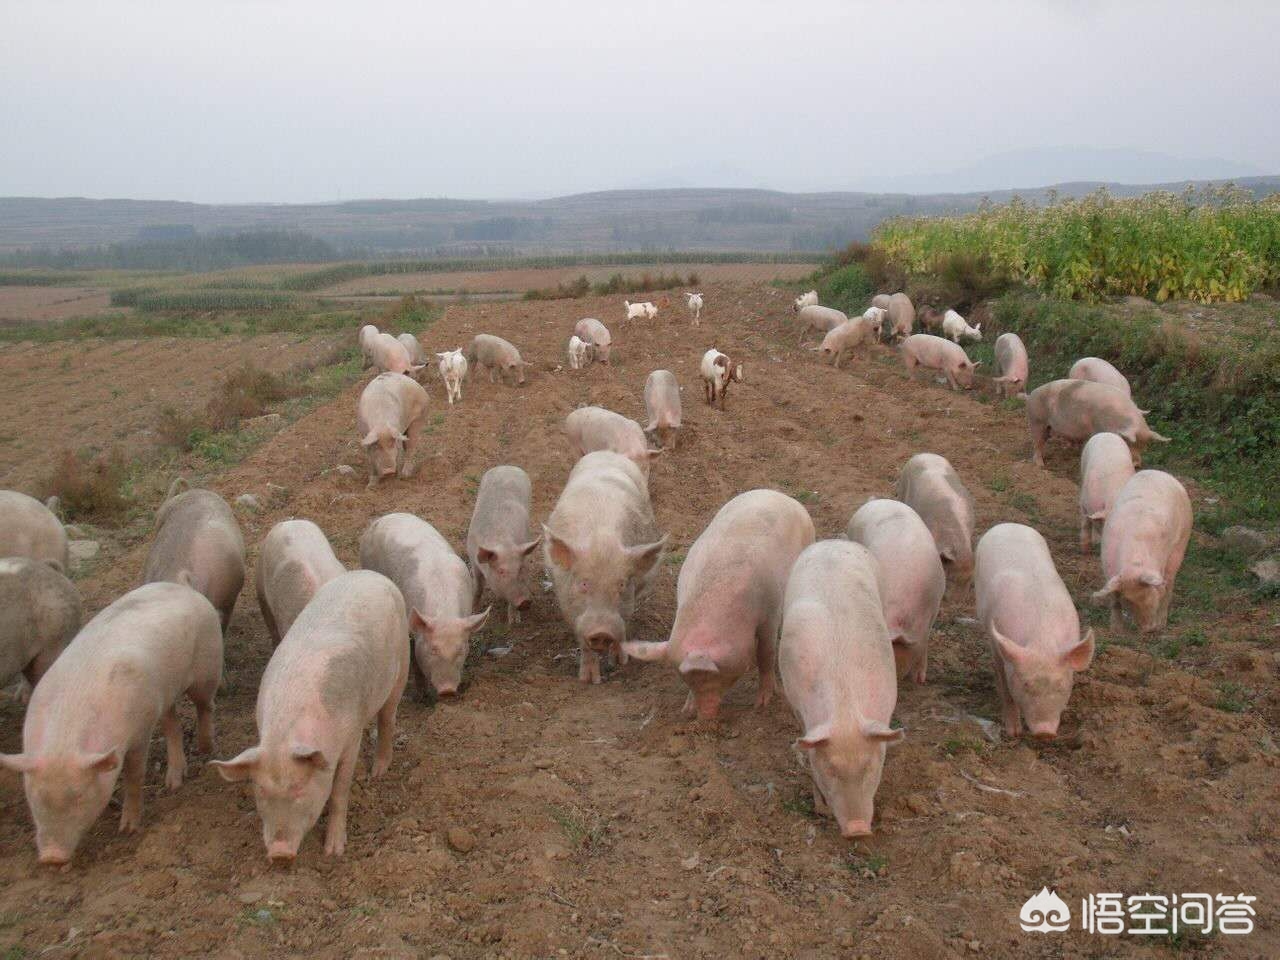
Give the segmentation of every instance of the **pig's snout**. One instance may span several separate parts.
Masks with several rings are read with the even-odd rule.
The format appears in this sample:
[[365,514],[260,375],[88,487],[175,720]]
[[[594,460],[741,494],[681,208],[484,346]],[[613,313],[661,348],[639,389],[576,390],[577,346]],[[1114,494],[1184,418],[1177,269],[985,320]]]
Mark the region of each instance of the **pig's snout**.
[[437,696],[451,698],[458,694],[458,684],[447,684],[436,687]]
[[293,845],[283,840],[275,840],[268,844],[267,851],[267,857],[272,863],[281,864],[290,864],[296,859],[297,851]]
[[597,653],[608,651],[619,642],[616,637],[607,632],[597,632],[589,635],[586,639],[588,648]]
[[71,852],[57,845],[44,845],[39,849],[38,858],[39,864],[50,866],[63,866],[70,862]]
[[1047,741],[1055,739],[1057,732],[1057,723],[1043,723],[1030,726],[1030,732],[1032,737],[1038,740]]
[[515,601],[515,606],[518,611],[527,611],[531,606],[531,599],[527,595],[518,597]]
[[840,831],[843,837],[847,839],[867,836],[871,835],[872,831],[869,821],[856,819],[843,822],[840,827]]

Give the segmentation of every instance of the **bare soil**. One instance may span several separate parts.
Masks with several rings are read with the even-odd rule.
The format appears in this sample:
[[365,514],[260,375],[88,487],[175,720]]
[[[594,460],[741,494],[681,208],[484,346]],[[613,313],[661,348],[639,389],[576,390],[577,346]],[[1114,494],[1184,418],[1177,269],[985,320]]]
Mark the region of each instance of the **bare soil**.
[[[949,594],[933,638],[928,684],[902,686],[897,714],[908,735],[887,761],[873,837],[851,843],[809,812],[810,783],[789,746],[800,730],[782,698],[756,712],[754,676],[731,691],[721,721],[707,726],[681,717],[684,688],[674,670],[633,661],[593,688],[577,683],[573,641],[546,593],[517,628],[485,630],[460,699],[434,705],[406,696],[390,774],[354,786],[346,857],[324,858],[317,828],[291,870],[267,864],[251,795],[196,764],[180,791],[165,792],[153,749],[141,834],[117,836],[114,809],[102,818],[66,871],[39,869],[18,778],[0,777],[0,946],[86,957],[182,956],[823,958],[1092,957],[1277,957],[1280,840],[1276,737],[1260,713],[1217,709],[1221,679],[1275,691],[1276,652],[1238,639],[1266,629],[1251,609],[1224,610],[1204,620],[1213,657],[1198,675],[1148,655],[1145,643],[1115,635],[1077,685],[1056,742],[989,740],[979,718],[999,718],[988,653],[974,625],[971,596]],[[294,515],[318,520],[350,565],[365,524],[391,509],[418,512],[460,548],[480,474],[495,463],[520,463],[533,477],[537,520],[547,516],[572,464],[560,423],[577,404],[598,403],[640,418],[644,377],[657,366],[673,369],[685,389],[685,429],[679,451],[654,465],[652,499],[675,552],[633,628],[638,639],[661,639],[672,621],[678,560],[726,499],[757,486],[777,487],[805,501],[822,536],[835,536],[867,496],[887,495],[908,456],[927,449],[949,457],[974,494],[980,530],[1004,519],[1032,523],[1047,536],[1066,583],[1082,606],[1099,582],[1097,563],[1076,547],[1076,450],[1052,443],[1047,472],[1031,466],[1021,412],[907,378],[884,347],[837,372],[795,346],[786,294],[759,284],[710,284],[701,328],[674,310],[653,323],[616,323],[621,299],[455,306],[422,335],[429,349],[447,349],[484,330],[511,338],[534,364],[524,388],[468,380],[461,405],[446,407],[439,381],[429,383],[437,405],[420,476],[367,492],[353,425],[360,384],[299,420],[214,484],[227,497],[284,485],[283,503],[242,520],[251,551],[273,523]],[[1104,892],[1256,894],[1259,929],[1250,937],[1104,937],[1079,930],[1080,897]],[[217,726],[220,758],[254,743],[253,706],[271,645],[250,591],[232,621]],[[615,332],[615,366],[569,372],[561,356],[574,322],[585,314],[606,318]],[[702,404],[696,363],[712,344],[746,362],[723,413]],[[1017,911],[1043,885],[1057,890],[1076,917],[1069,934],[1022,934]],[[80,584],[94,610],[137,583],[146,545],[135,546]],[[22,707],[0,704],[0,750],[17,749]],[[186,342],[174,348],[206,367],[214,346]],[[357,468],[355,479],[331,471],[340,462]],[[479,649],[511,645],[505,657]]]
[[110,311],[110,291],[94,287],[0,286],[0,326],[64,320],[69,318],[92,316]]

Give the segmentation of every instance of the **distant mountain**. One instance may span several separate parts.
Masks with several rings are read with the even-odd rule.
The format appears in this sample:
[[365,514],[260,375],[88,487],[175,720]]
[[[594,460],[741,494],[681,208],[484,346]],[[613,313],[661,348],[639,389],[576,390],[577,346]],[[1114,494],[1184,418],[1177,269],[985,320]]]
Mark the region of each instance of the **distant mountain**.
[[929,194],[1032,189],[1044,184],[1083,182],[1135,185],[1207,180],[1218,181],[1266,175],[1267,171],[1245,164],[1218,158],[1187,158],[1147,151],[1069,147],[1019,150],[996,154],[969,165],[946,172],[859,178],[853,185],[856,189],[895,193]]

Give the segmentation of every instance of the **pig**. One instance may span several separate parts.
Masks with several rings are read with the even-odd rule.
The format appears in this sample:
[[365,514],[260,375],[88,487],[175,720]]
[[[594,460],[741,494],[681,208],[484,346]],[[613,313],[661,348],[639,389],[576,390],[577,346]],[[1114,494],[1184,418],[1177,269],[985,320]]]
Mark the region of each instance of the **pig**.
[[292,519],[275,524],[261,543],[257,562],[255,584],[259,606],[274,646],[278,645],[298,615],[322,585],[345,572],[345,568],[335,555],[322,529],[310,520]]
[[795,298],[793,302],[793,312],[799,313],[804,307],[819,305],[819,297],[816,290],[811,290]]
[[981,361],[971,361],[960,346],[944,338],[928,334],[915,334],[904,339],[899,348],[910,377],[917,367],[942,371],[950,388],[954,391],[972,388],[974,371]]
[[814,543],[801,553],[790,572],[783,600],[778,660],[784,693],[804,731],[794,745],[805,752],[813,782],[814,811],[833,816],[843,838],[871,835],[875,796],[882,777],[886,748],[903,740],[904,731],[889,726],[897,696],[893,648],[881,609],[876,561],[864,546],[838,539]]
[[891,301],[891,294],[880,293],[872,297],[871,306],[888,311]]
[[122,773],[124,780],[120,832],[133,832],[141,827],[143,784],[151,738],[158,721],[167,744],[166,787],[177,790],[186,771],[182,729],[175,702],[185,693],[195,705],[197,716],[197,750],[207,753],[213,750],[213,708],[223,664],[223,646],[218,613],[205,597],[184,584],[159,582],[143,585],[115,600],[78,632],[33,689],[24,724],[22,754],[0,756],[0,766],[23,774],[25,792],[35,825],[38,860],[44,865],[68,864],[84,834],[103,812]]
[[760,672],[756,708],[767,705],[775,687],[776,642],[783,612],[783,596],[793,562],[815,540],[814,524],[802,504],[778,491],[761,489],[743,493],[724,505],[690,548],[678,576],[676,616],[668,640],[654,643],[624,642],[624,653],[646,661],[663,661],[677,668],[689,691],[684,712],[696,710],[700,719],[716,719],[724,695],[754,662]]
[[871,306],[861,315],[870,323],[878,342],[881,337],[884,324],[888,318],[888,311],[882,307]]
[[205,596],[219,612],[223,634],[227,631],[233,611],[245,579],[245,545],[239,525],[228,503],[215,492],[203,489],[178,490],[186,482],[180,478],[171,485],[169,495],[157,512],[155,520],[155,535],[144,564],[143,584],[163,581],[187,584]]
[[477,368],[483,367],[488,370],[490,382],[494,382],[494,372],[497,371],[505,384],[509,375],[514,375],[521,386],[525,383],[524,369],[532,365],[522,359],[516,347],[502,338],[486,334],[477,334],[465,349],[464,354],[469,362]]
[[423,386],[407,376],[397,373],[383,373],[371,380],[362,391],[357,410],[357,429],[368,461],[369,475],[368,488],[374,487],[384,478],[397,474],[402,478],[410,478],[416,471],[414,456],[422,427],[426,419],[428,396]]
[[653,319],[656,317],[658,310],[657,306],[651,302],[632,303],[628,301],[624,301],[624,306],[626,313],[625,320],[640,319]]
[[371,570],[346,572],[321,587],[273,653],[260,682],[255,715],[259,742],[230,760],[209,763],[228,782],[251,780],[268,860],[287,863],[295,860],[302,841],[328,803],[325,853],[337,857],[345,852],[349,795],[365,727],[377,716],[377,745],[371,775],[378,778],[390,768],[397,710],[409,672],[408,622],[402,593],[388,578]]
[[1001,398],[1013,394],[1025,400],[1026,396],[1025,391],[1029,375],[1029,364],[1026,348],[1019,336],[1011,331],[1000,335],[996,340],[994,346],[995,363],[999,376],[992,379]]
[[473,605],[478,605],[485,586],[506,603],[508,626],[519,620],[519,612],[530,608],[531,598],[525,561],[541,543],[541,536],[530,538],[529,523],[532,487],[528,474],[521,467],[502,465],[488,469],[481,479],[466,539],[468,562],[475,585]]
[[372,324],[365,324],[359,329],[358,337],[365,368],[373,364],[373,342],[380,332],[378,328]]
[[428,684],[439,696],[448,697],[458,693],[472,634],[486,622],[490,609],[472,615],[475,586],[469,567],[431,524],[409,513],[391,513],[372,522],[360,540],[360,561],[362,568],[384,574],[401,590],[408,613],[408,629],[413,639],[412,667],[419,690],[425,694]]
[[571,445],[579,456],[598,450],[611,450],[628,458],[648,477],[652,459],[661,455],[664,451],[650,449],[644,432],[639,423],[614,412],[598,406],[588,406],[576,409],[566,417],[565,431]]
[[1104,523],[1101,548],[1101,563],[1106,585],[1092,595],[1095,602],[1111,602],[1111,629],[1120,630],[1124,625],[1123,610],[1127,608],[1137,628],[1144,633],[1157,632],[1166,626],[1176,577],[1185,555],[1192,526],[1192,508],[1187,492],[1181,483],[1169,474],[1159,470],[1141,470],[1134,474],[1119,491]]
[[910,458],[900,474],[896,490],[897,499],[913,509],[925,523],[933,537],[941,561],[949,579],[962,585],[970,579],[973,567],[972,540],[975,522],[973,499],[949,461],[937,454],[921,453]]
[[1141,455],[1150,441],[1169,442],[1167,438],[1151,430],[1146,423],[1143,411],[1139,410],[1128,395],[1113,387],[1087,380],[1059,379],[1042,385],[1029,394],[1027,400],[1027,419],[1032,448],[1032,460],[1038,466],[1044,467],[1043,450],[1051,432],[1065,439],[1082,442],[1098,432],[1111,432],[1120,435],[1130,447],[1137,465],[1141,465]]
[[1135,472],[1129,447],[1121,437],[1113,433],[1103,432],[1094,434],[1086,443],[1081,455],[1081,485],[1079,503],[1081,516],[1080,543],[1082,554],[1091,552],[1094,539],[1100,539],[1105,519],[1120,490]]
[[403,343],[389,333],[380,333],[369,338],[369,354],[373,364],[381,373],[390,372],[409,375],[416,373],[422,368],[414,364],[410,352]]
[[406,332],[396,336],[397,341],[403,345],[408,353],[413,367],[417,369],[425,368],[427,361],[424,349],[418,337]]
[[589,453],[577,462],[543,530],[543,550],[546,573],[553,584],[562,616],[572,629],[581,649],[579,680],[585,683],[601,683],[601,654],[612,653],[620,664],[625,663],[624,641],[636,606],[648,595],[667,540],[659,534],[643,473],[631,460],[608,450]]
[[1085,357],[1077,360],[1068,371],[1068,379],[1077,379],[1091,381],[1111,386],[1119,390],[1127,397],[1131,397],[1131,386],[1125,376],[1108,361],[1095,357]]
[[700,319],[704,301],[703,294],[696,292],[686,292],[685,294],[687,301],[686,306],[692,318],[692,324],[696,326],[700,324]]
[[982,340],[981,329],[981,324],[970,326],[964,318],[956,311],[949,308],[944,315],[942,325],[944,335],[958,344],[962,338],[978,341]]
[[1078,611],[1056,569],[1046,541],[1035,529],[1021,524],[1003,523],[990,528],[980,539],[975,556],[975,583],[977,618],[988,637],[1005,733],[1012,738],[1021,735],[1023,721],[1036,739],[1054,739],[1070,696],[1074,674],[1087,669],[1094,655],[1094,634],[1091,629],[1081,638]]
[[704,385],[704,397],[708,405],[713,405],[717,402],[723,411],[728,387],[733,382],[743,382],[744,376],[742,363],[733,361],[730,357],[713,347],[703,355],[700,365],[700,372]]
[[919,309],[918,316],[922,327],[931,332],[941,333],[943,329],[943,316],[931,305],[926,304]]
[[58,518],[44,503],[18,491],[0,490],[0,557],[18,556],[49,563],[65,574],[69,569],[69,547],[67,533]]
[[582,318],[575,326],[575,335],[593,346],[594,359],[609,366],[611,353],[612,339],[610,331],[601,321],[593,318]]
[[570,337],[567,351],[570,368],[575,370],[584,368],[592,362],[594,349],[593,345],[581,339],[576,334]]
[[824,334],[847,322],[848,317],[842,312],[833,308],[813,304],[803,307],[798,313],[797,318],[799,322],[799,335],[797,343],[802,343],[806,335],[811,331],[816,331]]
[[682,405],[679,386],[674,374],[670,370],[660,369],[651,372],[647,378],[644,391],[644,399],[649,420],[644,433],[657,437],[663,449],[676,450],[682,419]]
[[468,371],[468,362],[461,347],[454,350],[436,353],[440,375],[446,387],[447,401],[451,406],[456,400],[461,401],[461,383],[466,378]]
[[0,687],[6,686],[20,672],[31,687],[35,686],[80,628],[82,621],[82,608],[78,590],[54,564],[23,557],[0,557]]
[[904,339],[912,335],[915,317],[915,309],[909,297],[904,293],[899,292],[891,295],[886,309],[887,313],[888,324],[884,331],[885,339],[891,341],[900,338]]
[[858,316],[847,321],[827,333],[820,347],[810,348],[822,353],[824,359],[830,358],[834,367],[838,369],[841,365],[845,356],[852,356],[857,347],[874,343],[877,338],[877,327],[864,316]]
[[866,547],[877,562],[879,595],[899,677],[910,676],[917,685],[926,682],[929,637],[946,589],[945,572],[932,533],[916,511],[898,500],[870,499],[854,513],[846,528],[847,538]]

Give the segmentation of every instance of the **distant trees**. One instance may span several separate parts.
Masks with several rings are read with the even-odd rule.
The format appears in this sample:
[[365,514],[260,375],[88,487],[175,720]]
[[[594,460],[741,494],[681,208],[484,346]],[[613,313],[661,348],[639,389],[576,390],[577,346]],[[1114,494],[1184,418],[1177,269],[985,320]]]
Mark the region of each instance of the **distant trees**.
[[343,258],[344,253],[327,241],[299,231],[266,230],[231,233],[199,234],[191,225],[155,225],[139,228],[137,240],[101,246],[58,250],[35,248],[16,251],[0,258],[0,264],[12,267],[35,267],[69,269],[164,269],[206,271],[258,264],[331,261]]

